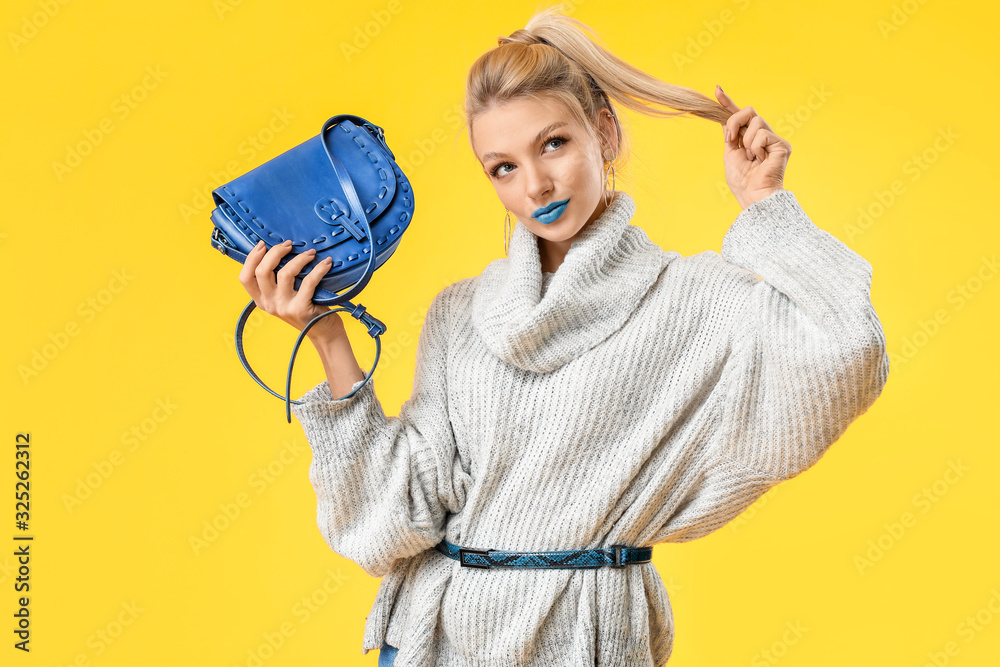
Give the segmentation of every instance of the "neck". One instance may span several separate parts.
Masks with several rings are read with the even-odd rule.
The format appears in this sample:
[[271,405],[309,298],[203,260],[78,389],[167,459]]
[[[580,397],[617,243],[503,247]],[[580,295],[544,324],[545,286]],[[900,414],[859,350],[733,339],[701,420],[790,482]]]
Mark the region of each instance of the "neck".
[[540,263],[542,272],[555,272],[563,262],[573,241],[576,237],[562,241],[551,241],[538,236],[538,247]]

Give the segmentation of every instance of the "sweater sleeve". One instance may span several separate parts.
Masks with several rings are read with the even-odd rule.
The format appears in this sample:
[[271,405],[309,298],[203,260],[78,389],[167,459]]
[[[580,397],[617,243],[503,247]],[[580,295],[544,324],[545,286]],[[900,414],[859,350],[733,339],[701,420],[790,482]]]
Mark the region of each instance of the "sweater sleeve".
[[792,478],[814,465],[855,419],[868,410],[880,394],[887,379],[889,362],[883,329],[870,300],[872,265],[832,235],[818,228],[803,211],[792,191],[780,190],[742,210],[723,239],[721,255],[727,261],[749,270],[743,301],[733,323],[731,355],[722,376],[726,399],[723,406],[722,457],[777,480]]
[[460,459],[448,414],[446,368],[448,335],[447,304],[444,290],[431,302],[417,343],[415,375],[411,397],[401,407],[399,417],[387,417],[374,391],[374,378],[349,398],[335,400],[326,380],[302,396],[303,404],[291,406],[314,452],[309,474],[317,499],[318,528],[333,551],[361,566],[371,576],[384,577],[396,559],[411,557],[442,541],[447,513],[457,513],[464,506],[471,477]]

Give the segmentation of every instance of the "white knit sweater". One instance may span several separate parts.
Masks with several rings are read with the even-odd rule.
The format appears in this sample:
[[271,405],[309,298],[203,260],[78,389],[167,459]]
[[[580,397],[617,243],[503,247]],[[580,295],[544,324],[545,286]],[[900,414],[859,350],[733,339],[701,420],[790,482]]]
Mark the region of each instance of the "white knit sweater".
[[659,248],[633,220],[635,203],[620,191],[602,216],[585,229],[556,272],[543,281],[536,237],[522,224],[514,228],[508,257],[490,262],[481,274],[447,286],[433,299],[420,334],[413,392],[396,417],[386,417],[371,380],[351,398],[335,401],[325,380],[292,407],[314,451],[309,477],[318,498],[318,526],[331,549],[383,580],[366,623],[362,652],[380,648],[384,640],[399,649],[394,667],[502,667],[661,666],[670,658],[673,640],[673,611],[653,563],[591,569],[479,569],[463,566],[432,548],[443,539],[463,547],[520,551],[606,548],[613,543],[643,546],[691,540],[719,529],[776,484],[808,469],[880,395],[889,370],[883,330],[870,301],[871,264],[811,222],[791,191],[780,190],[742,210],[724,237],[722,249],[685,257]]

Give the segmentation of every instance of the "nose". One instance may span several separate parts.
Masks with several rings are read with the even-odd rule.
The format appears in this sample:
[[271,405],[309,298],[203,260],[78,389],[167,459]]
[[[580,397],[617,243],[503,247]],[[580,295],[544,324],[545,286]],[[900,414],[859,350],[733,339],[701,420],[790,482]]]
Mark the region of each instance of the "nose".
[[526,196],[537,205],[542,205],[546,196],[552,189],[552,180],[550,175],[544,167],[531,163],[523,165],[523,171],[525,178]]

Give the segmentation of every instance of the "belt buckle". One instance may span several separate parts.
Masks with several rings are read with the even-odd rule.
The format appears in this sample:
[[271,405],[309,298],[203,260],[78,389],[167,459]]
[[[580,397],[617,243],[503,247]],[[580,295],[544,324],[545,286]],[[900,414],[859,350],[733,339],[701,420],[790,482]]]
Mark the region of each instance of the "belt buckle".
[[471,554],[480,555],[488,558],[488,554],[489,550],[483,550],[467,548],[459,548],[459,560],[462,567],[470,567],[484,569],[490,569],[489,563],[483,564],[478,564],[470,562],[466,562],[463,557],[464,554]]
[[621,549],[625,548],[629,548],[628,545],[620,544],[610,545],[614,552],[614,562],[608,565],[612,568],[622,569],[626,567],[626,563],[622,562],[622,554]]

